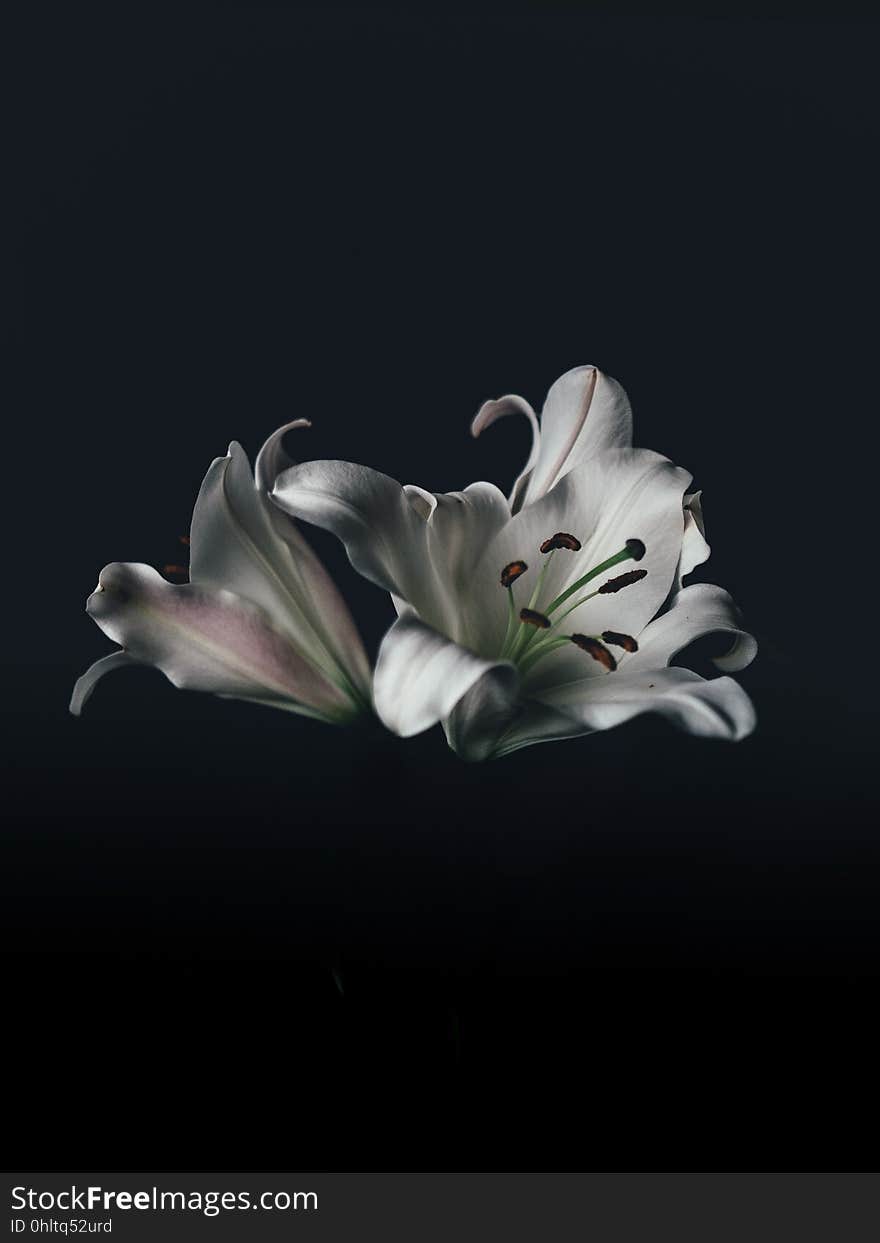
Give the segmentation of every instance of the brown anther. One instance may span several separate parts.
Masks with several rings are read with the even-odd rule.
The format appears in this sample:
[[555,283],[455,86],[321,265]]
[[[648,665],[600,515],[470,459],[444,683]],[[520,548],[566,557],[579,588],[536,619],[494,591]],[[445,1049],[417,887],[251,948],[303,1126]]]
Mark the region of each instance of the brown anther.
[[500,580],[502,586],[506,588],[511,586],[513,582],[526,572],[528,568],[527,564],[522,560],[515,560],[504,567],[501,573]]
[[553,550],[563,548],[572,551],[580,550],[582,546],[580,541],[574,536],[568,533],[562,532],[558,532],[543,542],[540,547],[541,553],[546,554]]
[[598,594],[612,594],[646,577],[647,571],[642,569],[627,572],[608,581],[598,588]]
[[642,540],[635,538],[630,538],[625,541],[625,545],[628,552],[632,559],[639,562],[644,556],[646,551],[646,546]]
[[535,610],[525,607],[520,610],[519,616],[522,622],[536,627],[540,629],[546,629],[550,628],[551,624],[550,620],[543,614]]
[[629,635],[609,630],[602,632],[602,637],[605,642],[621,647],[627,652],[631,653],[638,651],[638,644],[635,638]]
[[180,543],[186,546],[190,545],[190,535],[179,535],[178,539]]
[[186,566],[170,564],[163,565],[163,572],[167,575],[171,575],[187,577],[189,572]]
[[573,634],[569,637],[574,644],[586,652],[610,672],[614,671],[618,666],[614,656],[603,644],[593,637],[580,634]]

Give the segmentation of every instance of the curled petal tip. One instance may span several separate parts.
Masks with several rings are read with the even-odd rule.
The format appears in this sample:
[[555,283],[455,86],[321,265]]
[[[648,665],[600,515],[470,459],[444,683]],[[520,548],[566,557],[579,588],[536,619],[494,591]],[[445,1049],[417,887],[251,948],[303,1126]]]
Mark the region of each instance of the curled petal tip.
[[487,428],[499,419],[508,415],[519,413],[525,415],[536,427],[536,417],[530,405],[521,397],[512,394],[496,399],[488,400],[481,405],[470,426],[471,435],[476,438]]
[[265,492],[271,492],[276,478],[281,471],[292,464],[283,449],[281,442],[287,432],[295,429],[308,428],[312,426],[311,420],[304,418],[297,418],[282,425],[269,436],[257,455],[254,470],[257,488]]
[[105,674],[117,668],[136,663],[124,649],[111,653],[93,663],[88,670],[78,678],[74,686],[69,704],[69,712],[79,718],[96,685]]

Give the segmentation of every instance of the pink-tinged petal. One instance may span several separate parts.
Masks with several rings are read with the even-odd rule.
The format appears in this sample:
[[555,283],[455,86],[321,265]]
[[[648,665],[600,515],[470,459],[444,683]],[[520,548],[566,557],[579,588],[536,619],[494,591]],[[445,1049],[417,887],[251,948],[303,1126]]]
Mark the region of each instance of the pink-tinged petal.
[[118,668],[130,666],[137,663],[126,651],[116,651],[94,662],[77,680],[74,686],[69,706],[70,712],[74,715],[79,716],[90,698],[98,682],[108,673]]
[[[406,615],[394,623],[382,641],[375,672],[374,691],[376,711],[387,728],[405,738],[420,733],[448,717],[467,693],[478,684],[490,681],[489,697],[506,702],[509,712],[516,702],[519,680],[514,667],[505,662],[483,660],[468,650],[452,642],[412,615]],[[483,726],[489,727],[488,718],[483,718]]]
[[159,668],[175,686],[257,701],[338,721],[353,715],[353,700],[303,657],[260,607],[228,590],[208,588],[193,584],[171,585],[148,565],[115,562],[102,570],[97,590],[89,597],[86,609],[107,636],[119,644],[131,659]]
[[749,697],[736,681],[728,676],[707,680],[687,669],[673,667],[628,673],[624,670],[599,678],[587,678],[548,688],[538,696],[539,702],[582,726],[582,733],[611,728],[647,711],[662,715],[682,729],[695,735],[737,741],[751,733],[755,725],[755,712]]
[[714,659],[715,666],[728,673],[743,669],[753,660],[757,650],[756,639],[740,626],[740,615],[730,595],[722,588],[709,584],[694,584],[684,588],[673,596],[668,609],[649,624],[639,637],[639,651],[622,657],[622,667],[627,674],[637,670],[662,668],[678,653],[698,638],[715,633],[725,634],[731,638],[731,646],[723,656]]
[[[233,441],[227,457],[216,459],[205,477],[194,510],[191,529],[190,578],[195,585],[233,591],[265,609],[277,628],[286,632],[312,663],[334,677],[341,670],[365,696],[370,686],[370,666],[348,608],[317,556],[288,517],[281,513],[255,481],[243,448]],[[281,449],[281,431],[309,425],[299,419],[267,440],[258,458],[258,476],[264,483],[275,480],[273,472],[288,459]]]

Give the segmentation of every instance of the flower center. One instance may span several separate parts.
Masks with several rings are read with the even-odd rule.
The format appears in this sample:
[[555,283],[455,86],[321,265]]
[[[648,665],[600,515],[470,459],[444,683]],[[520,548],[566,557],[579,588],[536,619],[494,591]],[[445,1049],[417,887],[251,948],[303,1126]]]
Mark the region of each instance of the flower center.
[[640,561],[645,555],[645,544],[638,538],[628,539],[620,550],[580,577],[544,605],[541,601],[547,572],[557,550],[578,551],[582,545],[576,537],[566,532],[558,532],[541,543],[540,550],[545,558],[532,593],[526,604],[517,607],[514,584],[529,569],[526,561],[518,559],[504,566],[499,580],[508,593],[508,624],[500,655],[516,664],[524,675],[543,657],[569,643],[573,643],[610,672],[617,668],[617,660],[607,645],[619,647],[626,653],[638,650],[637,641],[631,635],[606,629],[599,635],[559,632],[560,624],[574,611],[599,594],[613,594],[643,579],[648,572],[643,569],[631,570],[606,580],[597,588],[578,595],[588,584],[616,565],[629,560]]

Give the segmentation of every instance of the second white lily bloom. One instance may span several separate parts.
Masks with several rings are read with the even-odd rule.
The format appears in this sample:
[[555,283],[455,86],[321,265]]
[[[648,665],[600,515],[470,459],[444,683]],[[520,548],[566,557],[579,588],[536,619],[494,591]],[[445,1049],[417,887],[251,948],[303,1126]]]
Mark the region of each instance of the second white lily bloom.
[[353,463],[317,460],[281,472],[271,495],[281,509],[338,535],[356,569],[392,594],[399,616],[383,640],[373,682],[376,711],[390,730],[407,737],[442,722],[451,747],[471,761],[501,756],[524,746],[609,728],[645,711],[658,712],[694,734],[739,740],[754,728],[754,710],[745,692],[729,676],[707,679],[669,663],[677,652],[705,633],[729,634],[732,647],[717,664],[726,673],[741,669],[753,658],[757,644],[741,629],[733,600],[719,586],[682,586],[682,578],[708,557],[697,494],[687,493],[692,476],[657,453],[631,447],[631,413],[624,389],[592,366],[569,371],[551,387],[540,423],[524,399],[510,396],[484,405],[473,423],[475,436],[504,413],[523,412],[533,425],[533,451],[508,500],[492,483],[478,482],[461,492],[435,495]]
[[261,703],[341,725],[371,708],[371,670],[356,628],[344,601],[323,566],[295,526],[267,498],[278,472],[290,463],[280,445],[285,431],[309,425],[298,419],[275,432],[261,449],[253,474],[242,447],[233,441],[227,456],[215,459],[204,479],[191,519],[189,583],[172,584],[147,564],[114,563],[101,570],[98,587],[88,599],[87,610],[105,634],[121,648],[94,663],[76,682],[70,708],[78,716],[100,678],[118,667],[140,663],[158,667],[175,686]]

